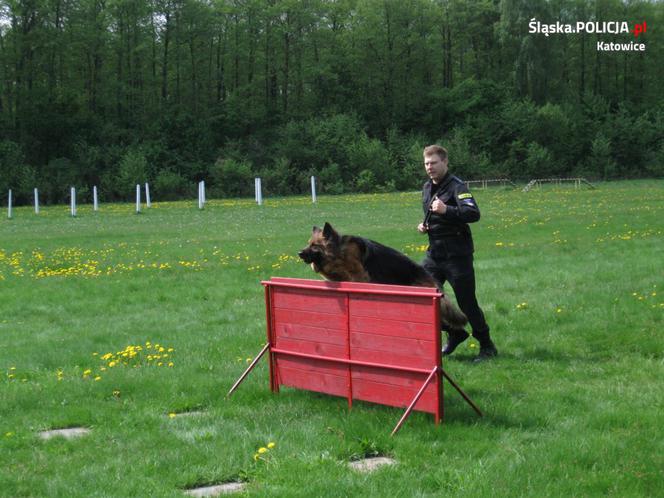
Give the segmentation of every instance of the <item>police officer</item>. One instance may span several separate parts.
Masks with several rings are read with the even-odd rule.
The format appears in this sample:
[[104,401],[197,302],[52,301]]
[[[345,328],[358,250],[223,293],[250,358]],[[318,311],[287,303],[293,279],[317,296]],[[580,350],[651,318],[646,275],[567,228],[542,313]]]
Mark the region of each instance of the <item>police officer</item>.
[[[479,355],[474,361],[481,361],[497,356],[497,350],[490,337],[490,330],[475,295],[475,280],[473,264],[473,241],[468,223],[479,221],[480,215],[478,205],[466,186],[459,178],[450,174],[448,170],[448,154],[446,149],[438,145],[432,145],[425,148],[423,153],[425,170],[430,179],[423,186],[423,207],[426,219],[418,227],[419,233],[427,233],[429,238],[429,247],[423,265],[434,277],[441,288],[447,280],[454,291],[459,306],[468,318],[472,329],[472,335],[479,341],[480,347]],[[448,330],[448,341],[442,351],[443,355],[450,355],[469,335],[464,329]]]

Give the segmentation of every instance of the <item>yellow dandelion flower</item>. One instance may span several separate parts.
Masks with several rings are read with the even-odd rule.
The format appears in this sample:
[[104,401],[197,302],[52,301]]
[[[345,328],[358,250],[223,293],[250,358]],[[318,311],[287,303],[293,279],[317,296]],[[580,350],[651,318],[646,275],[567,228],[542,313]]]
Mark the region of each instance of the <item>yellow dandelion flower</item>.
[[258,461],[258,460],[260,457],[258,453],[255,453],[253,457],[254,461]]
[[169,419],[170,418],[174,418],[176,417],[176,413],[172,412],[168,414]]
[[273,449],[276,445],[277,444],[273,442],[269,442],[267,446],[268,449]]
[[264,447],[262,447],[258,449],[258,453],[260,454],[264,454],[265,453],[269,450],[268,449]]
[[97,376],[93,379],[96,381],[97,381],[101,380],[101,376]]

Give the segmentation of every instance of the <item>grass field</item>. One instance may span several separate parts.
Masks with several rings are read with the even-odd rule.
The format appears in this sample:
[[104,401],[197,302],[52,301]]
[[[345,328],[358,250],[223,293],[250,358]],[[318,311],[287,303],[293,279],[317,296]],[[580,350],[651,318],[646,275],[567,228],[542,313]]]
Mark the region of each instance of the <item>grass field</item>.
[[[472,364],[478,345],[468,340],[445,366],[487,414],[480,420],[451,388],[446,391],[446,422],[436,427],[428,414],[415,413],[395,438],[388,437],[402,410],[358,402],[349,413],[345,399],[286,389],[276,396],[269,391],[266,363],[262,363],[229,401],[223,396],[266,340],[262,279],[277,276],[316,278],[295,255],[307,241],[312,225],[330,221],[342,232],[366,236],[400,249],[419,261],[427,243],[414,229],[421,218],[418,193],[320,197],[316,206],[307,198],[268,199],[261,208],[249,200],[210,201],[203,212],[190,203],[158,203],[140,215],[133,214],[133,205],[102,205],[99,214],[84,205],[73,220],[64,206],[46,208],[37,216],[27,207],[15,209],[13,220],[0,219],[0,497],[182,496],[183,488],[238,479],[246,481],[249,496],[662,496],[664,483],[664,181],[603,183],[598,189],[549,188],[525,193],[515,190],[475,191],[483,218],[474,227],[478,294],[501,355],[495,361]],[[392,456],[399,463],[367,475],[348,470],[346,463],[353,458],[377,454]],[[82,438],[41,440],[37,431],[74,426],[88,427],[92,433]],[[256,459],[258,448],[275,445]],[[200,414],[172,416],[192,409]]]

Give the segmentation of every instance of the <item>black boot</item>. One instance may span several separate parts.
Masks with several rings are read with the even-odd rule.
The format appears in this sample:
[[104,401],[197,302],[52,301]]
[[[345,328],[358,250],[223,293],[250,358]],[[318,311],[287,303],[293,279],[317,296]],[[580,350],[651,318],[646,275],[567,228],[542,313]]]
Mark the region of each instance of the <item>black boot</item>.
[[488,329],[487,331],[480,333],[473,332],[473,336],[479,341],[480,345],[480,350],[478,356],[472,361],[477,362],[481,362],[492,358],[497,356],[498,354],[497,348],[495,346],[490,337]]
[[456,330],[448,330],[448,341],[442,350],[442,356],[450,355],[457,347],[460,344],[467,339],[469,335],[466,331],[462,329]]

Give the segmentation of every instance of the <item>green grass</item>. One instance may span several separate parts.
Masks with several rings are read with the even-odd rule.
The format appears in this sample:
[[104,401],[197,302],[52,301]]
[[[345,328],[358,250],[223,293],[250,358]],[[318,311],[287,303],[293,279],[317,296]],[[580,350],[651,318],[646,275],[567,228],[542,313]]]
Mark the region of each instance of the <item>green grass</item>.
[[[249,201],[211,201],[203,212],[192,203],[158,203],[140,215],[133,214],[133,205],[103,205],[98,214],[83,205],[73,220],[64,206],[46,208],[37,216],[27,207],[15,209],[13,220],[0,219],[0,496],[182,496],[182,488],[240,478],[247,481],[249,496],[655,496],[664,486],[663,390],[664,368],[664,181],[605,183],[596,190],[551,187],[527,193],[500,189],[475,192],[483,214],[474,230],[479,297],[501,355],[494,361],[478,365],[470,361],[477,351],[468,340],[445,366],[487,415],[480,420],[451,388],[446,390],[446,423],[436,427],[428,414],[415,413],[395,438],[388,437],[402,410],[357,402],[349,413],[344,399],[287,389],[277,396],[270,392],[263,362],[229,401],[223,396],[266,340],[262,280],[274,276],[316,278],[296,257],[314,225],[330,221],[343,233],[363,234],[422,259],[425,240],[414,229],[421,218],[419,193],[321,197],[315,206],[306,198],[268,199],[262,208]],[[355,457],[377,453],[392,456],[399,464],[367,475],[350,472],[344,464]],[[37,431],[71,426],[89,426],[93,433],[77,440],[39,440]],[[122,351],[141,344],[141,368],[119,365],[110,368],[101,355]],[[147,341],[163,345],[169,357],[147,361]],[[265,460],[253,461],[257,448],[275,441]],[[202,415],[170,418],[167,414],[196,409]]]

